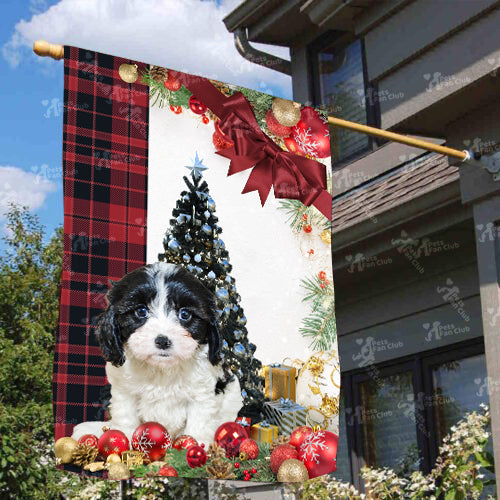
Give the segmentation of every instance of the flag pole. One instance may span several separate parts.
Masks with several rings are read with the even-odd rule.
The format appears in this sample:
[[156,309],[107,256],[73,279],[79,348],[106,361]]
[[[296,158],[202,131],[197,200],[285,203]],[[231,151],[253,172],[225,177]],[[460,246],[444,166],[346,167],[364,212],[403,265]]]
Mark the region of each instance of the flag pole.
[[328,119],[329,124],[362,133],[379,137],[404,144],[449,156],[465,161],[471,159],[471,154],[466,150],[462,151],[432,143],[431,142],[410,137],[400,134],[369,126],[329,116]]
[[[466,150],[462,151],[455,149],[431,143],[431,142],[413,138],[404,135],[357,123],[330,116],[328,119],[329,124],[335,126],[378,137],[405,144],[422,149],[457,158],[463,161],[472,159],[473,155]],[[64,46],[62,45],[49,43],[44,40],[34,41],[33,50],[37,55],[44,57],[50,57],[57,60],[64,58]]]

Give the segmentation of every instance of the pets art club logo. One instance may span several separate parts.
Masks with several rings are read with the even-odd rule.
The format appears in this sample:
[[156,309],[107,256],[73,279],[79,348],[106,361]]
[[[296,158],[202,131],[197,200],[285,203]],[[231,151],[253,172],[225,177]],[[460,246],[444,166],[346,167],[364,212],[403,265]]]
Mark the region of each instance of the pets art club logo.
[[500,325],[500,307],[496,309],[494,308],[489,308],[489,307],[486,309],[489,316],[489,325],[493,327]]
[[428,257],[437,253],[452,251],[458,249],[460,245],[458,242],[449,242],[442,240],[432,240],[428,237],[420,238],[414,238],[408,234],[405,230],[402,230],[399,238],[393,238],[391,242],[398,252],[406,257],[415,269],[422,275],[425,271],[423,265],[418,261],[423,257]]
[[466,322],[470,321],[470,316],[466,313],[465,309],[465,305],[463,301],[459,296],[460,290],[458,286],[454,284],[453,280],[450,278],[448,278],[445,285],[436,287],[436,291],[441,295],[442,299],[450,304],[462,318]]
[[500,238],[500,225],[497,225],[492,222],[488,222],[487,224],[476,224],[476,232],[479,243],[492,242]]
[[471,83],[472,79],[468,76],[461,77],[456,75],[444,75],[440,72],[434,72],[433,74],[427,73],[423,75],[424,80],[429,82],[425,92],[439,91],[456,86],[462,86]]
[[393,410],[382,410],[374,408],[367,408],[361,405],[357,405],[357,406],[353,408],[349,407],[345,408],[346,421],[347,425],[352,426],[357,422],[361,424],[371,422],[378,420],[382,420],[393,417]]
[[402,99],[406,96],[403,91],[396,92],[392,92],[386,89],[377,89],[373,87],[368,87],[366,91],[363,89],[357,89],[357,93],[360,98],[359,102],[359,106],[364,109],[365,109],[367,105],[372,106],[378,103],[382,103]]
[[466,334],[470,333],[470,326],[457,326],[452,323],[442,324],[441,321],[435,321],[431,323],[429,322],[422,325],[426,333],[425,337],[424,337],[427,342],[438,341],[446,337],[455,335]]
[[494,393],[500,391],[500,380],[495,380],[488,376],[483,378],[479,377],[474,379],[474,382],[478,387],[476,394],[479,397],[485,397],[486,395],[489,397]]
[[370,179],[370,176],[361,171],[354,172],[346,168],[335,174],[334,178],[333,185],[335,189],[349,189],[354,187]]
[[353,273],[357,271],[361,272],[365,270],[390,264],[392,263],[392,259],[389,257],[383,258],[376,256],[367,256],[362,253],[357,253],[355,256],[351,255],[346,255],[345,258],[350,265],[347,270],[349,273]]
[[367,366],[375,362],[376,353],[391,350],[402,348],[405,344],[400,340],[396,342],[391,342],[386,339],[375,340],[371,335],[370,337],[356,339],[356,343],[361,347],[360,351],[352,356],[353,361],[358,362],[358,366],[361,367]]

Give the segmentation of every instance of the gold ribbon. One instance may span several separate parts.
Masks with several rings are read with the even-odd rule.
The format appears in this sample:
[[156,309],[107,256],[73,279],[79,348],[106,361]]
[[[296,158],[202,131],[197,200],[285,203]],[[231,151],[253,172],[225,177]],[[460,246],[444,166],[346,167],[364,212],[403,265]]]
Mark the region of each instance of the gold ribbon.
[[[314,427],[318,427],[322,430],[326,430],[328,426],[328,419],[324,413],[319,409],[315,407],[311,406],[309,406],[306,410],[306,425],[308,425],[314,429]],[[324,419],[322,424],[317,424],[316,421],[311,418],[310,419],[309,412],[311,411],[315,411],[319,413],[320,413],[323,418]]]

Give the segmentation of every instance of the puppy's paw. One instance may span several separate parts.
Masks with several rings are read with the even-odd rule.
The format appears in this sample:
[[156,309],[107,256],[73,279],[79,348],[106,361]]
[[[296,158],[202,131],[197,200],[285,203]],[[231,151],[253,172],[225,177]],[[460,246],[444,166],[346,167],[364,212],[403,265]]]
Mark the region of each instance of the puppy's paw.
[[84,422],[79,424],[74,427],[73,431],[72,438],[78,441],[79,438],[86,434],[92,434],[98,437],[102,435],[103,431],[103,427],[108,424],[106,422],[96,421],[90,421]]

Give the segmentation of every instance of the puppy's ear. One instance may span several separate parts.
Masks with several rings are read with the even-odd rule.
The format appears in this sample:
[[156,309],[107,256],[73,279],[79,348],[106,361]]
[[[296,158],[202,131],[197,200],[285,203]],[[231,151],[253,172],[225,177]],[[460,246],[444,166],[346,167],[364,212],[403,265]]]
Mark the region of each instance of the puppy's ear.
[[217,365],[221,360],[221,337],[218,325],[218,321],[217,314],[214,307],[213,309],[212,307],[209,321],[208,344],[209,347],[208,352],[209,361],[210,361],[212,365]]
[[118,367],[123,365],[125,361],[124,347],[122,338],[121,338],[119,325],[116,320],[113,306],[110,305],[101,316],[99,322],[96,334],[99,343],[104,357],[107,361]]

